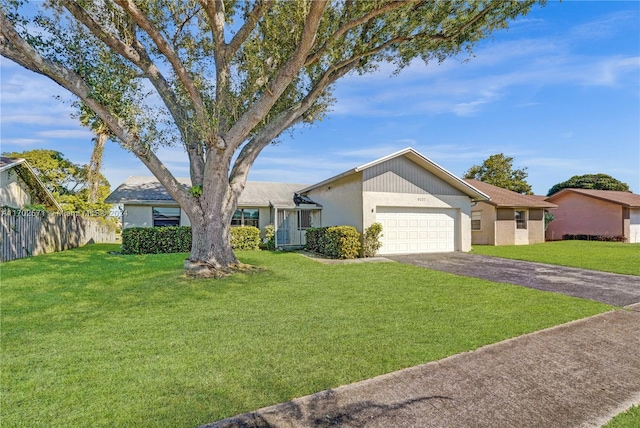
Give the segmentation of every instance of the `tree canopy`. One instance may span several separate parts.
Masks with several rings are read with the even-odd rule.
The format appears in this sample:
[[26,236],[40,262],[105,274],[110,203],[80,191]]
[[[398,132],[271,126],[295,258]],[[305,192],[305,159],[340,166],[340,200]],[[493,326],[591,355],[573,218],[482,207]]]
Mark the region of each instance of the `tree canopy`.
[[40,149],[21,152],[8,152],[1,155],[12,158],[24,158],[34,170],[44,185],[52,194],[65,211],[72,212],[101,211],[106,216],[111,206],[103,202],[110,192],[110,185],[104,176],[98,172],[99,182],[96,201],[90,200],[89,165],[82,165],[76,164],[65,158],[64,154],[54,150]]
[[[394,63],[398,72],[419,58],[427,64],[466,52],[470,54],[474,44],[530,10],[535,0],[376,1],[372,0],[329,1],[323,0],[269,1],[204,0],[135,2],[131,0],[93,1],[52,0],[39,2],[35,15],[18,0],[3,0],[0,16],[0,54],[37,73],[44,74],[71,92],[105,124],[123,147],[140,159],[190,218],[194,238],[190,260],[205,268],[224,270],[238,264],[229,244],[229,224],[253,162],[263,149],[287,129],[321,119],[333,102],[332,85],[348,73],[368,74],[384,63]],[[193,191],[180,184],[153,151],[162,144],[182,144],[188,156]]]
[[609,190],[630,192],[629,185],[616,179],[609,175],[603,174],[587,174],[583,175],[576,175],[565,181],[554,185],[550,189],[547,194],[548,197],[566,188],[590,189],[599,190]]
[[481,165],[474,165],[464,173],[464,178],[474,179],[519,193],[528,195],[533,194],[531,187],[526,181],[528,174],[525,167],[521,169],[513,169],[513,157],[508,157],[501,153],[489,156]]

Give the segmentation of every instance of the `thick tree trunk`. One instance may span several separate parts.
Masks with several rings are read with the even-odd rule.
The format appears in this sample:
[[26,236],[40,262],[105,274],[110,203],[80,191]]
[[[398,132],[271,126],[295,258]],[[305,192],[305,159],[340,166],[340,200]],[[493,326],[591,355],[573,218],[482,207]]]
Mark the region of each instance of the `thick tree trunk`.
[[236,257],[231,247],[230,236],[231,219],[235,211],[237,198],[232,196],[229,188],[220,188],[221,186],[208,193],[203,193],[193,205],[185,209],[190,217],[192,232],[192,246],[190,255],[184,264],[185,272],[188,276],[204,278],[211,277],[221,278],[235,272],[250,270],[249,266],[241,264]]
[[231,247],[229,236],[230,226],[226,218],[217,217],[208,222],[200,221],[192,222],[192,248],[189,258],[185,262],[185,273],[190,276],[199,277],[222,277],[227,275],[242,268]]

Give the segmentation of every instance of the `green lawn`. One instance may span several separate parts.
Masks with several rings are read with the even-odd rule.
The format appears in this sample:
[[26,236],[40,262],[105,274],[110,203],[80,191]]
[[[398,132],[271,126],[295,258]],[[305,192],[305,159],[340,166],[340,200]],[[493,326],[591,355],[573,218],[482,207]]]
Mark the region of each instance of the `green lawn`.
[[609,305],[510,285],[462,277],[396,263],[324,265],[294,253],[239,252],[240,261],[266,268],[259,274],[240,274],[221,280],[189,280],[181,274],[185,254],[133,256],[110,255],[118,246],[103,244],[1,264],[1,399],[2,426],[37,426],[60,427],[85,426],[190,427],[351,382],[452,355],[501,340],[609,310]]
[[625,412],[621,413],[615,417],[605,425],[604,424],[603,428],[636,428],[640,427],[640,404],[630,408],[630,409]]
[[569,266],[615,273],[633,275],[640,275],[640,244],[634,244],[610,242],[582,241],[555,241],[532,245],[510,246],[496,246],[474,245],[472,253],[478,254],[559,265]]

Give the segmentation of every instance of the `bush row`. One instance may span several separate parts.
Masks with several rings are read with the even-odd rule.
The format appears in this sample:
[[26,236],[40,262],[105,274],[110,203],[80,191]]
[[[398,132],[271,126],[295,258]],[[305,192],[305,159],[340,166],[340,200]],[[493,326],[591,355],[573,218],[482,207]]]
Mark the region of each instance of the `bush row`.
[[611,235],[598,235],[578,234],[572,235],[574,234],[564,234],[562,237],[563,240],[579,240],[596,241],[619,242],[625,242],[626,240],[625,236],[623,235],[609,236]]
[[[180,226],[178,227],[147,227],[125,228],[122,232],[122,254],[151,254],[164,253],[187,252],[191,252],[192,236],[191,226]],[[260,242],[260,230],[255,227],[232,227],[230,233],[230,237],[231,245],[234,250],[258,250]]]
[[360,238],[360,234],[353,226],[329,226],[331,227],[311,228],[307,229],[306,234],[306,242],[305,249],[316,252],[333,258],[342,259],[352,259],[358,257],[361,247]]

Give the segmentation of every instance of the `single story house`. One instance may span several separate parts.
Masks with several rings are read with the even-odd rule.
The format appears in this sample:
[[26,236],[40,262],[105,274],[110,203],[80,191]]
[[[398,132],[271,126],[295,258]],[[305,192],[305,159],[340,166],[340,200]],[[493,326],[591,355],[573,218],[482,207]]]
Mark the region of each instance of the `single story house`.
[[471,224],[472,244],[483,245],[524,245],[545,242],[545,210],[556,209],[557,205],[547,201],[542,197],[522,194],[473,179],[465,179],[465,181],[489,196],[491,200],[478,202],[471,208]]
[[[247,182],[231,226],[254,225],[263,230],[266,225],[274,224],[276,231],[276,246],[304,246],[304,233],[307,228],[313,226],[351,225],[361,232],[375,222],[380,222],[383,226],[381,254],[462,251],[469,251],[471,247],[471,207],[473,203],[488,200],[489,196],[457,177],[411,148],[407,148],[313,185]],[[175,225],[189,225],[189,220],[156,179],[152,177],[130,177],[107,198],[106,202],[124,204],[123,227]],[[189,179],[181,179],[184,186],[190,186]]]
[[5,206],[20,209],[30,205],[43,205],[47,210],[52,211],[63,212],[62,208],[56,201],[53,196],[38,177],[35,172],[25,159],[16,159],[4,157],[0,157],[0,206]]
[[[304,231],[310,226],[320,226],[320,211],[322,207],[298,195],[295,191],[308,186],[304,184],[257,182],[248,181],[239,199],[237,209],[232,220],[232,226],[254,226],[263,231],[268,224],[277,224],[279,228],[277,238],[280,246],[304,245]],[[184,212],[155,177],[143,176],[131,176],[104,200],[112,204],[123,204],[124,211],[122,221],[123,227],[190,226],[190,220]],[[191,187],[191,180],[187,178],[177,178],[186,187]]]
[[547,230],[547,239],[554,240],[562,239],[562,235],[584,235],[623,236],[627,242],[636,243],[640,242],[640,195],[622,191],[583,189],[576,189],[566,188],[548,197],[547,201],[557,204],[558,208],[554,212],[555,219],[550,224]]

